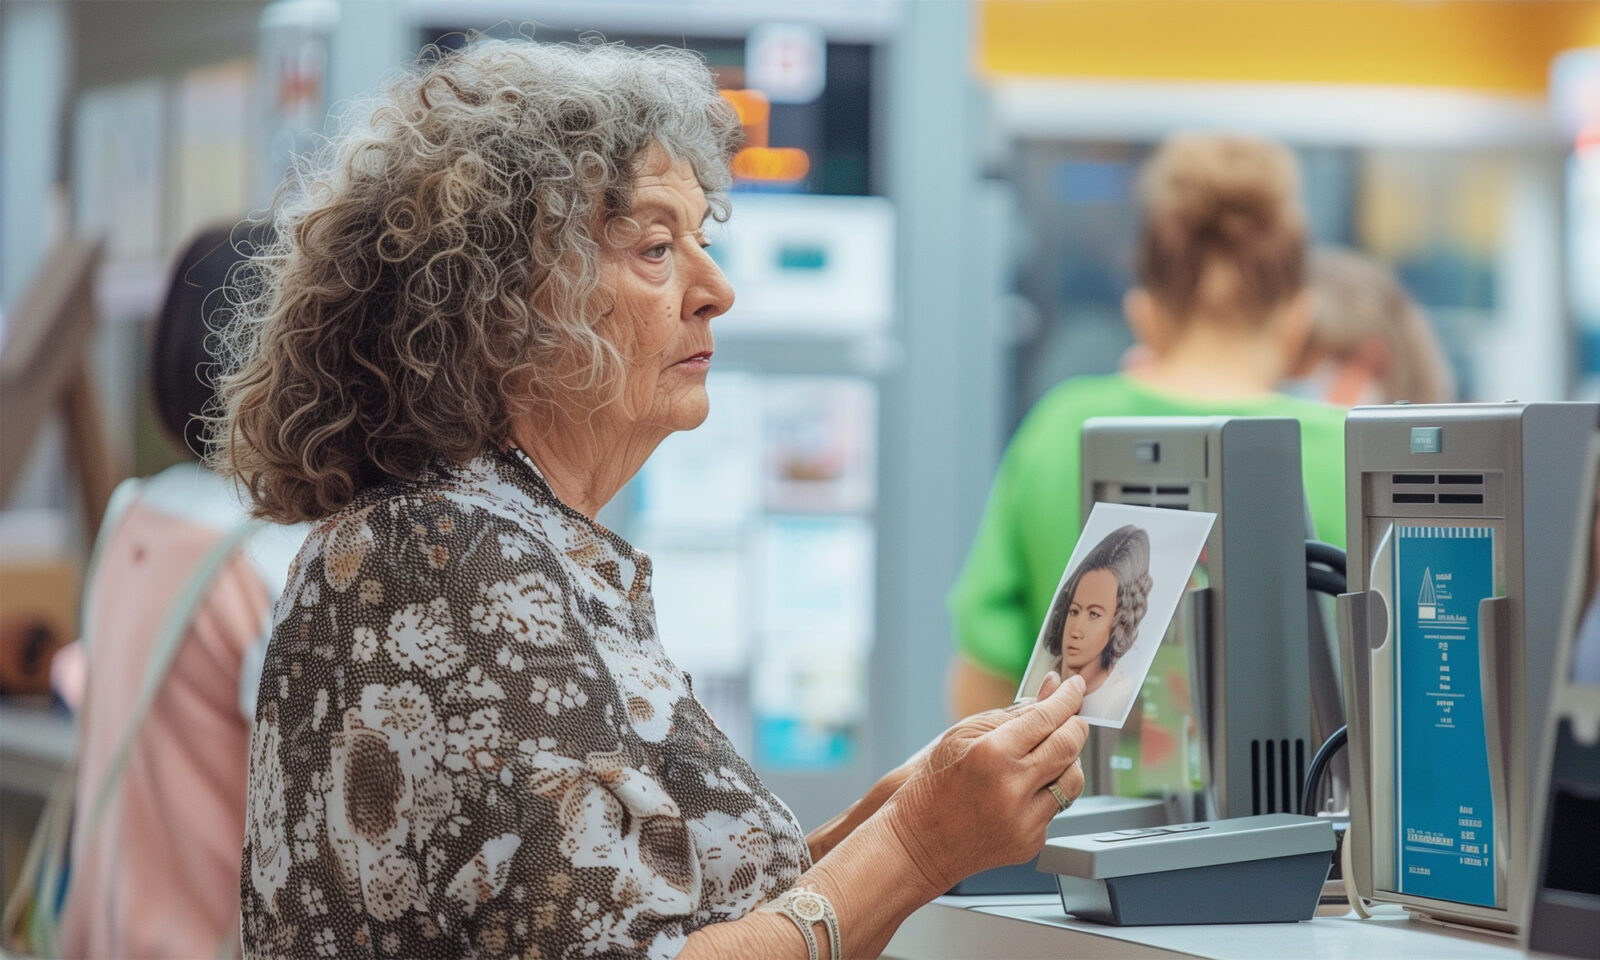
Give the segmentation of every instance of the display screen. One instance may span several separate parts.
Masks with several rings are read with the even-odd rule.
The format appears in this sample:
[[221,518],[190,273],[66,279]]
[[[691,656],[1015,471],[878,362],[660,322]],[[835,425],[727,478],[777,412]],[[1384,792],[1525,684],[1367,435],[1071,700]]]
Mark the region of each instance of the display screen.
[[1202,744],[1193,694],[1196,688],[1192,675],[1196,638],[1192,636],[1195,615],[1189,608],[1209,583],[1204,556],[1190,577],[1188,589],[1158,649],[1122,730],[1115,736],[1108,760],[1111,782],[1103,792],[1126,797],[1167,797],[1203,791]]
[[1491,907],[1497,905],[1494,809],[1480,662],[1480,600],[1495,596],[1494,530],[1488,526],[1396,526],[1393,572],[1395,759],[1395,842],[1398,888],[1404,894]]

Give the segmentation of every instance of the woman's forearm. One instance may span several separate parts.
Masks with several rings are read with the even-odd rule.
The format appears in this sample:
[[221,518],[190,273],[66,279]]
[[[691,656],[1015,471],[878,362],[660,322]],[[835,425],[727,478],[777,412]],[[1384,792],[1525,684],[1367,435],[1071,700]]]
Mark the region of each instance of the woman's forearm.
[[878,811],[906,779],[910,772],[909,764],[892,771],[877,782],[863,797],[837,816],[812,832],[806,839],[813,864],[821,860],[858,827]]
[[[877,957],[908,915],[940,893],[915,865],[884,816],[869,816],[803,875],[798,884],[828,897],[837,915],[844,958]],[[704,927],[689,937],[681,960],[716,960],[751,957],[804,958],[808,955],[802,937],[792,921],[778,913],[757,912],[738,920]],[[828,956],[826,936],[819,926],[816,931],[823,958]]]

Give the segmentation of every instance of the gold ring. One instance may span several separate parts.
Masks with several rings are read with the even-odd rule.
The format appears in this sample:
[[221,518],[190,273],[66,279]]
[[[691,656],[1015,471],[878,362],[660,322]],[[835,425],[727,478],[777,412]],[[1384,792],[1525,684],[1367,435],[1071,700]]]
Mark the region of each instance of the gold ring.
[[1065,812],[1074,802],[1073,798],[1069,798],[1056,782],[1051,782],[1047,787],[1047,789],[1058,804],[1059,812]]

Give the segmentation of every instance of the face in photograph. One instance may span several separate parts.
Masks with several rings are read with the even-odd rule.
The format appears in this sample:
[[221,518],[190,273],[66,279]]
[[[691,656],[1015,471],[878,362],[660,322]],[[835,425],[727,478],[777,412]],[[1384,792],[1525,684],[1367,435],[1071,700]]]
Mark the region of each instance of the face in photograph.
[[1074,594],[1068,598],[1065,621],[1059,639],[1061,673],[1085,675],[1086,679],[1102,677],[1108,661],[1115,657],[1108,654],[1112,622],[1118,610],[1117,596],[1120,588],[1115,573],[1107,569],[1097,569],[1087,573],[1079,580]]
[[1078,674],[1085,682],[1085,696],[1079,715],[1091,724],[1122,727],[1134,705],[1216,517],[1203,511],[1179,511],[1123,504],[1095,503],[1046,614],[1018,694],[1019,698],[1033,697],[1052,670],[1064,678]]
[[1132,685],[1117,665],[1138,637],[1153,582],[1150,573],[1150,539],[1145,530],[1131,524],[1117,528],[1096,544],[1062,585],[1045,631],[1046,645],[1053,659],[1053,668],[1064,677],[1080,674],[1086,683],[1086,696],[1095,696],[1110,683],[1119,687]]

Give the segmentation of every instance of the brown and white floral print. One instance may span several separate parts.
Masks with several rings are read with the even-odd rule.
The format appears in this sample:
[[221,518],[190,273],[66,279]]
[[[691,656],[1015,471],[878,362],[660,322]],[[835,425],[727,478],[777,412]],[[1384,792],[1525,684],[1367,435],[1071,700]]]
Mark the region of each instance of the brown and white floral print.
[[739,917],[786,888],[810,865],[804,836],[789,810],[764,787],[702,708],[656,636],[648,557],[558,501],[530,461],[511,451],[375,489],[315,529],[291,569],[263,672],[251,757],[248,822],[241,876],[244,948],[253,957],[670,957],[699,926]]

